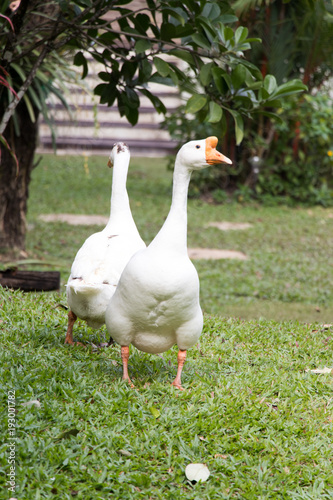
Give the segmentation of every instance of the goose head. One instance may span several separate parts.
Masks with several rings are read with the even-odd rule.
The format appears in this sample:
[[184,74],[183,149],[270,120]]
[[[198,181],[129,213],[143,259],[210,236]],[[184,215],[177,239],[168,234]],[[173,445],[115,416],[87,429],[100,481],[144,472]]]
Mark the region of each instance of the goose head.
[[129,149],[126,143],[122,142],[118,142],[114,144],[110,154],[109,159],[107,164],[109,168],[113,167],[116,155],[121,155],[129,156]]
[[232,164],[231,160],[216,150],[218,139],[214,136],[201,140],[195,140],[187,143],[182,146],[177,155],[177,161],[190,170],[198,170],[214,164]]

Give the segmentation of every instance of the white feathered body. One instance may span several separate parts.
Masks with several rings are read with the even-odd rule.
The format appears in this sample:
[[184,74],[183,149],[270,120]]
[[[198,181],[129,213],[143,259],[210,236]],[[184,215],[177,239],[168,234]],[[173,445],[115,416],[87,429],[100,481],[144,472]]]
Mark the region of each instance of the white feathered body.
[[186,254],[181,254],[169,252],[156,252],[149,248],[135,254],[128,264],[106,313],[106,325],[114,340],[121,345],[133,344],[139,350],[151,353],[160,353],[169,349],[176,343],[181,350],[187,350],[196,343],[202,331],[203,319],[199,301],[199,280],[196,270]]
[[118,234],[106,227],[103,231],[91,235],[85,242],[78,252],[72,265],[70,277],[67,284],[67,301],[72,311],[80,318],[84,320],[93,328],[100,328],[105,322],[105,312],[108,304],[114,293],[122,272],[129,260],[135,252],[146,247],[139,235],[131,231]]
[[113,173],[110,219],[107,225],[102,231],[95,233],[88,238],[78,252],[72,265],[71,272],[67,285],[67,299],[70,309],[80,318],[84,320],[93,328],[100,328],[105,322],[105,312],[108,304],[114,293],[122,272],[129,260],[137,251],[146,247],[140,236],[132,216],[126,186],[127,175],[130,158],[128,147],[123,143],[117,143],[111,152],[110,159],[114,166]]

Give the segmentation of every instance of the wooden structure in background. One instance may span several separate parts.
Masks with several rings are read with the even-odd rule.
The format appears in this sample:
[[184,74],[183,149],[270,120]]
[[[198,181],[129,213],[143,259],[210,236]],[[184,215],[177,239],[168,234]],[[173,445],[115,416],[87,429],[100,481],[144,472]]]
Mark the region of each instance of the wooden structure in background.
[[[68,84],[68,93],[65,97],[71,108],[71,114],[59,102],[49,103],[49,107],[53,112],[56,135],[56,144],[57,154],[109,154],[113,144],[118,141],[123,141],[127,143],[133,156],[163,156],[174,153],[178,142],[171,140],[167,130],[162,130],[160,125],[164,117],[156,112],[149,99],[139,93],[141,102],[139,121],[134,127],[130,125],[125,117],[120,117],[117,105],[111,107],[99,104],[99,97],[93,95],[93,90],[98,82],[98,72],[104,71],[104,67],[92,61],[87,78],[81,83],[82,88]],[[158,84],[153,84],[148,88],[161,99],[169,112],[176,110],[181,103],[178,89]],[[41,118],[39,130],[40,138],[38,152],[53,152],[52,139],[50,129]]]
[[4,271],[0,271],[0,285],[6,288],[10,288],[15,290],[20,289],[27,292],[34,291],[51,291],[60,289],[60,272],[56,271],[22,271],[15,269],[8,269]]

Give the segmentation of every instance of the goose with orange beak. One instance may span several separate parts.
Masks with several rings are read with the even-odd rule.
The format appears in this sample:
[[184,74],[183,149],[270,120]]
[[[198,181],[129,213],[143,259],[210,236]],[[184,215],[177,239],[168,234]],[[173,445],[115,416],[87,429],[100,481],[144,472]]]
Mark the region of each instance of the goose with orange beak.
[[215,136],[201,140],[187,142],[178,152],[175,163],[172,200],[170,211],[161,229],[148,247],[136,253],[129,261],[122,274],[115,292],[106,311],[105,320],[107,328],[111,336],[121,347],[121,354],[123,366],[123,378],[133,386],[128,374],[129,345],[131,344],[141,351],[154,354],[165,352],[177,343],[179,350],[177,359],[178,363],[177,375],[172,383],[177,389],[182,389],[181,380],[182,369],[186,358],[186,351],[198,341],[203,327],[203,317],[199,301],[199,280],[197,272],[187,254],[187,202],[188,188],[192,171],[198,170],[216,164],[232,164],[231,160],[216,150],[218,140]]

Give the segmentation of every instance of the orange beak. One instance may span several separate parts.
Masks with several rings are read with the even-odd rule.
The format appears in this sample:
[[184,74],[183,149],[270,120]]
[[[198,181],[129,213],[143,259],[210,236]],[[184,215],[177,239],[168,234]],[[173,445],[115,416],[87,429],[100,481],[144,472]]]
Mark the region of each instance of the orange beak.
[[108,167],[112,168],[113,166],[113,164],[109,158],[107,165]]
[[217,137],[213,136],[206,138],[205,143],[206,141],[205,155],[206,153],[206,161],[209,165],[226,163],[228,164],[232,164],[232,161],[228,158],[216,150],[216,148],[218,141]]

